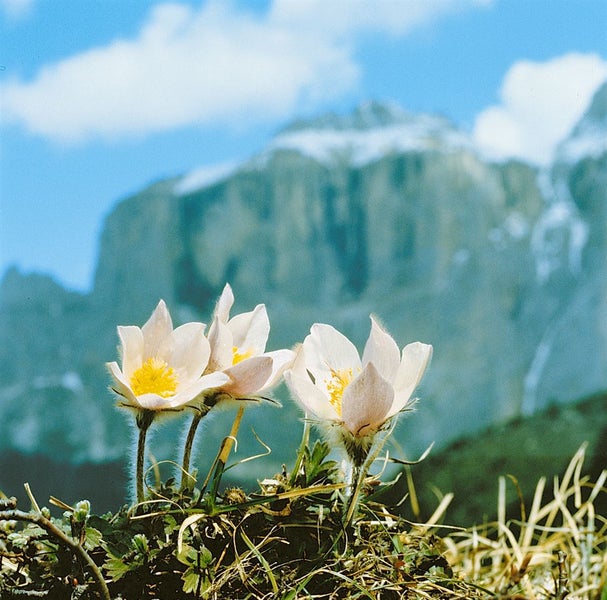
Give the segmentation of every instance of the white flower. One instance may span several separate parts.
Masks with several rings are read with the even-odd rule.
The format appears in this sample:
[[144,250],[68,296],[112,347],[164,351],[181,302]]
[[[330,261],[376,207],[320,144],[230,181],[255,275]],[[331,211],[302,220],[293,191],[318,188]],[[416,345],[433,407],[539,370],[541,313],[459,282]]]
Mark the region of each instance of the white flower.
[[161,300],[149,319],[142,328],[135,326],[117,326],[121,346],[122,368],[115,362],[106,363],[114,382],[113,390],[124,399],[124,406],[138,410],[159,411],[181,409],[207,389],[218,387],[227,381],[227,377],[219,372],[203,376],[210,356],[210,345],[204,334],[205,324],[192,322],[173,329],[172,321],[165,303]]
[[432,346],[418,342],[407,345],[401,352],[392,337],[371,316],[371,331],[361,359],[356,348],[350,340],[331,326],[324,324],[315,324],[301,346],[292,368],[285,373],[285,380],[292,394],[305,411],[323,422],[336,425],[340,428],[340,437],[349,453],[348,444],[357,445],[361,440],[366,439],[365,447],[367,451],[375,433],[380,430],[389,419],[410,405],[411,397],[422,377],[432,355]]
[[286,349],[269,352],[264,352],[270,329],[270,324],[265,305],[260,303],[253,311],[238,314],[230,319],[230,311],[234,302],[234,297],[231,286],[227,283],[217,303],[208,337],[211,349],[211,355],[206,372],[220,371],[229,377],[229,381],[221,386],[221,391],[235,398],[250,398],[271,387],[277,383],[284,370],[290,366],[295,356],[293,351]]

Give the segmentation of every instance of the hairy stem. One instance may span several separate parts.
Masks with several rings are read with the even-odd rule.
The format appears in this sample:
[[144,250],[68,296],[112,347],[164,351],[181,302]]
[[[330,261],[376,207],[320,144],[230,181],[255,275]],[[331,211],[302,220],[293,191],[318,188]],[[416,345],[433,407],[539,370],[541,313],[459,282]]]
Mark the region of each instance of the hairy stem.
[[351,523],[355,515],[358,506],[361,488],[368,471],[368,469],[361,466],[351,465],[351,480],[349,488],[350,491],[347,502],[345,506],[345,511],[343,521],[344,528],[347,528]]
[[144,502],[144,478],[145,456],[145,445],[147,432],[155,416],[152,410],[141,410],[137,416],[137,424],[139,431],[137,447],[136,468],[136,495],[138,504]]
[[182,491],[190,487],[194,482],[193,477],[189,474],[191,456],[193,444],[198,426],[203,416],[204,416],[202,411],[197,410],[194,415],[185,441],[182,465],[181,482],[180,488]]

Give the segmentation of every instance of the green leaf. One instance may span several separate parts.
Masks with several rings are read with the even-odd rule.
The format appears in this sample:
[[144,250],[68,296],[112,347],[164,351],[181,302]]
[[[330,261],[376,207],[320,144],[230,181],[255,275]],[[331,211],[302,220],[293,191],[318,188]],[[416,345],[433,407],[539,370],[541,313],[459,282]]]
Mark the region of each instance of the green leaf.
[[206,568],[210,566],[213,561],[213,556],[210,550],[206,546],[202,546],[202,547],[199,551],[199,564],[201,568]]
[[402,541],[399,535],[393,535],[392,538],[393,545],[396,552],[400,554],[404,553],[405,549]]
[[117,581],[130,571],[134,567],[125,563],[123,559],[118,557],[113,556],[104,563],[104,567],[107,574],[111,577],[113,581]]
[[164,531],[165,535],[170,537],[174,531],[178,529],[177,521],[173,515],[168,514],[163,517],[164,527]]
[[192,547],[184,543],[180,552],[175,552],[176,559],[183,564],[189,567],[196,564],[197,554],[196,550]]
[[183,590],[186,593],[196,594],[197,595],[202,596],[205,591],[210,587],[211,582],[207,573],[201,572],[192,567],[189,567],[182,576],[182,580],[184,581]]
[[331,472],[336,468],[336,462],[332,460],[327,460],[330,450],[329,444],[323,441],[316,440],[311,451],[306,447],[304,462],[304,467],[306,475],[306,484],[309,485],[320,482],[327,479],[331,479]]
[[149,553],[149,545],[147,537],[143,534],[137,534],[133,536],[132,542],[132,546],[135,551],[139,554],[146,557]]
[[85,530],[85,538],[84,545],[87,550],[91,550],[97,547],[101,544],[103,537],[102,533],[97,529],[93,527],[87,527]]

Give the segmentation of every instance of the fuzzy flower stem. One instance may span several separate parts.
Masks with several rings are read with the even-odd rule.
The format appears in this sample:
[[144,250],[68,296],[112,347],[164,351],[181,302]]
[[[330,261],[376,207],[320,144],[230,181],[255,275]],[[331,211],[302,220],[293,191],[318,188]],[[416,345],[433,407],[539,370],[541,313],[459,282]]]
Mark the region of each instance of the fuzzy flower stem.
[[357,509],[359,502],[361,489],[368,470],[368,465],[364,467],[351,464],[351,485],[346,489],[349,490],[348,499],[346,504],[343,522],[344,528],[346,528],[351,524]]
[[184,447],[182,466],[181,483],[180,488],[183,492],[187,488],[191,487],[194,481],[189,472],[192,449],[197,429],[204,414],[202,410],[196,410],[188,431]]
[[136,495],[138,504],[144,502],[144,477],[145,455],[145,445],[147,432],[153,420],[155,415],[153,411],[143,409],[137,414],[137,425],[139,429],[136,464]]
[[346,497],[346,501],[344,505],[344,527],[348,527],[351,522],[358,505],[358,495],[360,490],[361,468],[356,466],[350,462],[348,466],[348,471],[346,474],[346,482],[347,486],[345,490]]
[[350,459],[344,460],[345,465],[344,480],[346,487],[344,491],[346,497],[349,498],[353,495],[353,487],[355,480],[355,471],[357,470],[354,464]]
[[348,487],[346,491],[347,501],[345,505],[343,522],[345,529],[349,526],[356,514],[364,481],[368,474],[370,468],[385,444],[395,425],[395,421],[387,423],[383,431],[364,440],[353,440],[348,437],[344,437],[344,445],[348,458],[349,466],[347,476]]

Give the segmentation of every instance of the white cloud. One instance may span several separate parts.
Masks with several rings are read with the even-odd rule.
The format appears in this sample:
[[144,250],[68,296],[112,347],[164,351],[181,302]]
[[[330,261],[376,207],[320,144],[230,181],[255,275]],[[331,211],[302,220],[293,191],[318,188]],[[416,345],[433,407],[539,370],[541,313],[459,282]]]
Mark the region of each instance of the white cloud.
[[33,8],[34,0],[0,0],[0,11],[4,13],[9,19],[19,19],[28,15]]
[[485,6],[491,4],[493,0],[373,0],[305,0],[274,0],[270,17],[277,22],[281,22],[318,33],[320,30],[332,36],[342,36],[365,32],[378,32],[398,36],[406,34],[412,30],[445,14],[456,12],[474,6]]
[[341,95],[355,88],[360,78],[360,68],[353,56],[353,35],[369,30],[401,36],[417,25],[449,12],[470,6],[486,4],[488,0],[428,0],[403,2],[350,0],[342,2],[275,0],[267,14],[259,16],[237,11],[230,3],[212,0],[198,10],[177,4],[162,4],[155,6],[135,39],[117,40],[106,46],[93,49],[42,68],[32,81],[9,80],[1,89],[5,120],[22,124],[29,132],[60,141],[75,142],[94,137],[114,137],[143,134],[196,124],[283,119],[302,109]]
[[598,86],[607,78],[607,62],[597,55],[570,53],[543,63],[522,60],[513,65],[506,74],[500,92],[501,104],[489,107],[477,116],[473,134],[478,146],[494,159],[518,158],[541,165],[549,164],[557,144],[566,137],[576,123],[581,118]]

